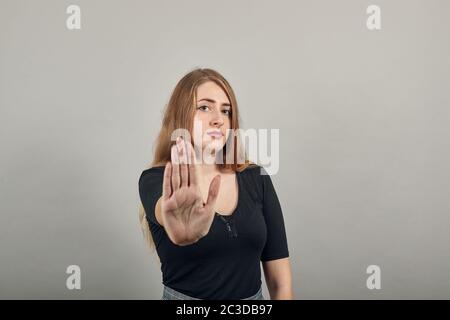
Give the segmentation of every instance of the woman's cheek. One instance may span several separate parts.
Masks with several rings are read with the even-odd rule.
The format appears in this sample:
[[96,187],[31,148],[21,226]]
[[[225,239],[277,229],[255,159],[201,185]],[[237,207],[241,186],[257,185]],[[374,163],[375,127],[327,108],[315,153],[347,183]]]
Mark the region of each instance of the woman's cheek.
[[200,115],[196,114],[194,118],[194,130],[193,135],[194,143],[195,143],[197,147],[202,147],[205,143],[205,133],[207,129],[206,125],[205,127],[205,122]]

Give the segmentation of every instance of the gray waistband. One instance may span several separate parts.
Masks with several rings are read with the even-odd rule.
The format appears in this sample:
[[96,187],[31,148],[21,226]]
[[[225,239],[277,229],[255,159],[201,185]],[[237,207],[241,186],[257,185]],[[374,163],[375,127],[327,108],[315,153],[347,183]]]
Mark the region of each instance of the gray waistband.
[[[167,286],[163,285],[163,300],[203,300],[201,299],[195,298],[184,294],[171,288]],[[243,300],[264,300],[264,299],[262,295],[262,287],[260,287],[257,293],[250,297],[242,299]]]

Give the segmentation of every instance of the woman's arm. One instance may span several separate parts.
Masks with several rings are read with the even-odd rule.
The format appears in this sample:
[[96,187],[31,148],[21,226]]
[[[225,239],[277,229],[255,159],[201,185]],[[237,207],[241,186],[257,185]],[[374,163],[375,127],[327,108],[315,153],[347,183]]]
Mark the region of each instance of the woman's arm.
[[269,292],[271,300],[290,300],[294,299],[294,296],[292,286],[292,276],[290,262],[289,257],[285,258],[279,259],[263,262],[263,268],[265,276],[266,282]]

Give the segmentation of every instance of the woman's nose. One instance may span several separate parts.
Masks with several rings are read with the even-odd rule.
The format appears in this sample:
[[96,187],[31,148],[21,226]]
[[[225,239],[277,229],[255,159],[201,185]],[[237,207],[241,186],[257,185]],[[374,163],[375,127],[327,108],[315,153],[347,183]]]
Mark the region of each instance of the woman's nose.
[[223,124],[223,120],[222,115],[220,112],[214,112],[212,117],[211,121],[210,121],[212,125],[221,125]]

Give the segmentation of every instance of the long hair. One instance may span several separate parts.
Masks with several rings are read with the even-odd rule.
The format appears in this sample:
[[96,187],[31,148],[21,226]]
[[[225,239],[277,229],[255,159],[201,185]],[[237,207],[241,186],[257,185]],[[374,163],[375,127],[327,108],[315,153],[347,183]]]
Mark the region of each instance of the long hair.
[[[193,122],[196,110],[197,92],[197,88],[205,82],[212,81],[222,88],[226,94],[230,102],[231,108],[231,121],[230,125],[231,133],[227,139],[234,139],[223,147],[221,154],[223,161],[217,164],[220,169],[231,169],[236,172],[240,172],[254,163],[249,161],[240,139],[239,135],[233,134],[239,128],[239,113],[236,98],[233,90],[227,80],[218,72],[212,69],[204,68],[197,68],[188,73],[178,82],[173,91],[165,110],[161,129],[155,143],[156,146],[153,159],[149,167],[160,166],[164,166],[167,162],[171,160],[171,148],[174,143],[171,139],[171,135],[174,130],[181,128],[187,129],[191,134],[191,144],[192,142]],[[154,248],[154,243],[144,209],[142,203],[140,203],[139,214],[139,218],[144,238],[150,248]],[[227,158],[229,152],[233,152],[232,156],[234,161],[230,164]],[[226,145],[231,145],[233,150],[227,150]],[[238,163],[238,159],[245,159],[244,163]]]

